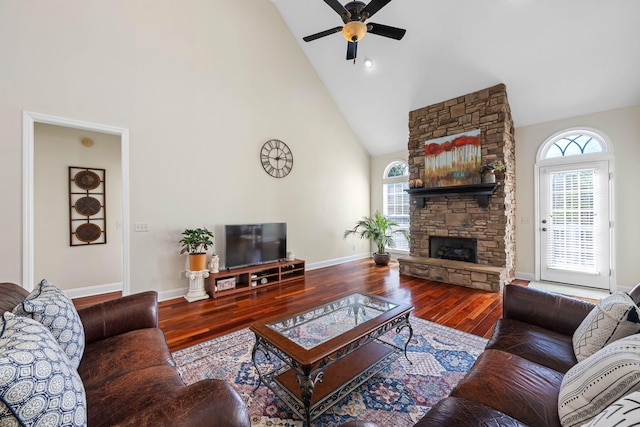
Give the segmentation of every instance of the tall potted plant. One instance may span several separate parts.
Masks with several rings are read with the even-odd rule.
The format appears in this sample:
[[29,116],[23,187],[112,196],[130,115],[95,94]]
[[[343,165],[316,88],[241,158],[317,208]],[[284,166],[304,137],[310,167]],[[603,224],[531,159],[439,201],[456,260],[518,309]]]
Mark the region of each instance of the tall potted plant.
[[355,227],[344,232],[344,238],[350,235],[356,235],[363,239],[367,239],[374,243],[378,251],[373,253],[374,262],[378,265],[388,265],[390,259],[390,255],[385,248],[394,244],[393,236],[399,233],[409,240],[409,234],[407,230],[394,228],[401,224],[391,220],[378,212],[371,217],[365,217],[356,223]]
[[183,237],[179,242],[182,248],[181,253],[189,252],[189,267],[191,271],[198,271],[205,270],[206,266],[206,251],[210,245],[213,245],[213,234],[205,228],[198,228],[194,229],[185,229],[182,233]]

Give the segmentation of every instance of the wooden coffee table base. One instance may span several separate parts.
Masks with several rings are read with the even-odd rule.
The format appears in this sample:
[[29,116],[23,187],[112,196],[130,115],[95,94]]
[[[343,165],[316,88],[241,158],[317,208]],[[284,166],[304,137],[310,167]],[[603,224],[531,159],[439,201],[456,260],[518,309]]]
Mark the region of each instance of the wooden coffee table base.
[[[413,334],[412,328],[409,322],[409,312],[397,318],[373,331],[369,340],[363,340],[362,345],[355,345],[353,350],[344,355],[335,355],[327,358],[318,366],[308,367],[299,365],[280,349],[257,334],[252,356],[253,362],[260,379],[255,391],[261,383],[266,385],[296,414],[310,427],[313,420],[348,395],[355,389],[404,354],[406,358],[406,348]],[[374,338],[380,336],[394,326],[398,334],[405,326],[410,331],[404,349],[393,345]],[[263,373],[255,359],[258,352],[262,352],[270,361],[274,356],[283,362],[279,367]]]
[[[398,358],[399,354],[387,345],[374,341],[364,346],[327,368],[323,373],[323,378],[315,384],[310,405],[311,412],[328,399],[336,390],[341,390],[347,394],[389,364]],[[294,399],[302,403],[301,391],[294,369],[289,369],[273,379]],[[354,380],[360,380],[354,384]],[[350,386],[350,390],[344,390]]]

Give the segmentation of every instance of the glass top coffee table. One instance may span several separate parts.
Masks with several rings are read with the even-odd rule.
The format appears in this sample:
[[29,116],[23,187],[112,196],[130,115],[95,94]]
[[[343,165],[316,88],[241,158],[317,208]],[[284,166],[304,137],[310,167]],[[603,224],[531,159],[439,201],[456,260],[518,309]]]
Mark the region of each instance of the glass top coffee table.
[[[399,303],[381,297],[359,293],[355,293],[298,313],[285,315],[256,322],[249,327],[257,337],[251,356],[260,380],[254,392],[261,383],[267,386],[310,426],[311,420],[320,415],[356,388],[396,359],[403,353],[407,357],[406,349],[413,333],[409,318],[413,306]],[[396,334],[406,327],[409,333],[403,348],[378,339],[394,328]],[[261,351],[270,362],[274,356],[283,363],[261,365],[256,360],[256,356]]]

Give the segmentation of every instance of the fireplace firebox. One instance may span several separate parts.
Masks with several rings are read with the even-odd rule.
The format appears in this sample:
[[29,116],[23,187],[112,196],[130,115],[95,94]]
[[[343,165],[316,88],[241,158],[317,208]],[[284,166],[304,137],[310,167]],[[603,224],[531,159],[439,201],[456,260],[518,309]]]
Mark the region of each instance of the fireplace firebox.
[[446,259],[473,263],[477,263],[477,239],[473,238],[460,238],[437,236],[429,236],[429,253],[431,258]]

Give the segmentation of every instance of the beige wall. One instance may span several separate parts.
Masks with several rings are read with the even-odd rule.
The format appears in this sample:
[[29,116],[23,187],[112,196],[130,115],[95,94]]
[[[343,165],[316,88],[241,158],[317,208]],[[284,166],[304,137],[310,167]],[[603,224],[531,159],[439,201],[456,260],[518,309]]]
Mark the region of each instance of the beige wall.
[[[613,147],[615,160],[614,181],[614,206],[615,271],[618,290],[626,290],[640,281],[640,262],[638,262],[638,243],[640,239],[640,222],[637,217],[640,207],[638,170],[640,163],[640,106],[559,120],[532,126],[516,128],[516,266],[517,276],[529,279],[533,278],[535,266],[535,230],[534,167],[538,149],[547,139],[557,132],[570,128],[585,127],[600,131],[609,138]],[[522,223],[528,220],[529,224]]]
[[[122,180],[120,140],[117,136],[37,123],[34,132],[34,229],[34,276],[37,281],[45,278],[66,290],[99,285],[122,289],[122,230],[120,226],[122,219]],[[105,169],[106,184],[107,240],[105,244],[69,246],[69,166]],[[82,138],[90,138],[94,144],[90,148],[81,144]]]
[[[270,1],[140,1],[118,0],[104,2],[68,1],[61,5],[42,0],[23,2],[0,1],[0,91],[3,95],[0,104],[0,180],[2,187],[0,218],[0,281],[22,282],[22,110],[125,128],[130,131],[130,222],[150,222],[150,233],[131,233],[131,292],[151,289],[166,291],[187,286],[186,279],[179,279],[179,271],[184,269],[185,257],[178,254],[180,233],[185,227],[206,226],[214,230],[219,247],[224,223],[283,221],[288,222],[288,248],[311,265],[367,252],[362,244],[344,240],[341,233],[356,219],[369,212],[369,156],[354,135]],[[269,178],[259,163],[259,148],[270,138],[283,139],[294,152],[293,172],[284,179]]]

